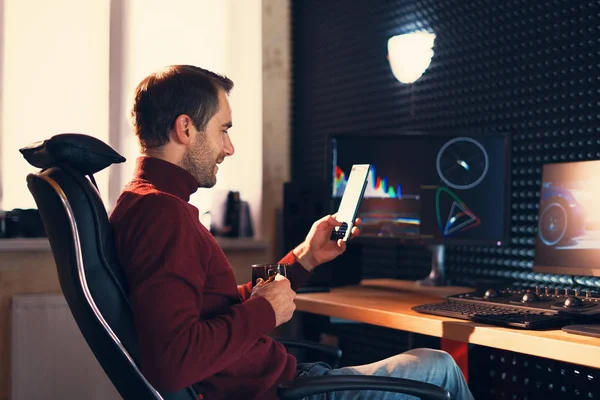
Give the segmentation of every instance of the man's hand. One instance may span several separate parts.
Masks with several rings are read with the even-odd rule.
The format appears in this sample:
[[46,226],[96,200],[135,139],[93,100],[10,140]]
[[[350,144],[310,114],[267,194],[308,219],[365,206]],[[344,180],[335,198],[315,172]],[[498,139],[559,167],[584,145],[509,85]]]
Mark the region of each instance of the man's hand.
[[259,278],[255,286],[252,291],[251,297],[259,296],[267,299],[273,308],[276,318],[276,327],[290,320],[296,308],[294,301],[296,294],[291,288],[290,280],[280,274],[277,274],[272,282],[268,283]]
[[[304,242],[294,249],[293,252],[301,265],[306,269],[310,271],[320,264],[331,260],[343,253],[346,249],[346,243],[340,239],[336,241],[330,239],[331,233],[334,227],[343,225],[335,219],[335,215],[328,215],[316,221],[312,226]],[[359,236],[359,230],[357,226],[362,222],[357,218],[351,231],[351,237]]]

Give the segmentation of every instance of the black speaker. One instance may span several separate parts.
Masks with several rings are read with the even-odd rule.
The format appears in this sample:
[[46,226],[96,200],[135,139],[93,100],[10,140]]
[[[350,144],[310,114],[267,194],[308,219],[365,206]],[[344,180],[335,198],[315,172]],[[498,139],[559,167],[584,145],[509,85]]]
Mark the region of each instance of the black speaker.
[[[289,182],[284,184],[283,209],[283,245],[286,252],[292,249],[299,244],[304,241],[313,223],[324,216],[335,212],[334,208],[337,203],[330,198],[330,189],[325,182],[315,182],[303,183]],[[349,241],[346,252],[335,259],[318,267],[314,270],[305,287],[332,287],[360,283],[361,275],[361,264],[362,246]]]
[[47,237],[46,232],[39,213],[38,209],[20,209],[16,208],[5,213],[4,216],[0,217],[0,237],[11,238],[34,238]]

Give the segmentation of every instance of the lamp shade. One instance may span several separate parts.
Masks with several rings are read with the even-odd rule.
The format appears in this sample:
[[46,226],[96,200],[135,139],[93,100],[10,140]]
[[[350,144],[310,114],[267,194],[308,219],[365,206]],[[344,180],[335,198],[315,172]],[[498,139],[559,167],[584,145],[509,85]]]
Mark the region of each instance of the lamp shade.
[[415,82],[425,71],[430,65],[433,54],[433,46],[436,35],[432,33],[424,31],[419,31],[410,33],[394,36],[388,40],[388,58],[391,69],[394,75],[400,82],[408,84]]

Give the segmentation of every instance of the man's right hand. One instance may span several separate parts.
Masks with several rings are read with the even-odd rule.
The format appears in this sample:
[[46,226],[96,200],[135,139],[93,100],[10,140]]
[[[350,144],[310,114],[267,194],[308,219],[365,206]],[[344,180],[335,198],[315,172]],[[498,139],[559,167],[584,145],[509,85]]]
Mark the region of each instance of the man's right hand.
[[256,285],[252,291],[251,297],[259,296],[267,299],[271,305],[275,313],[276,321],[276,327],[290,320],[296,308],[294,301],[296,294],[291,288],[290,281],[285,277],[279,274],[278,273],[274,280],[270,283],[266,283],[260,279],[258,280]]

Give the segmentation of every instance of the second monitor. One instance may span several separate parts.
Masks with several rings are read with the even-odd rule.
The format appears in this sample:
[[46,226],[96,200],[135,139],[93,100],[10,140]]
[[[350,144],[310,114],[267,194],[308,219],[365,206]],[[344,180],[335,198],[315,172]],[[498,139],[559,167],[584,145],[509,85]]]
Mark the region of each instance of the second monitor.
[[600,208],[598,204],[600,192],[600,160],[547,164],[543,166],[542,184],[539,207],[538,229],[535,249],[534,272],[582,276],[600,276]]

